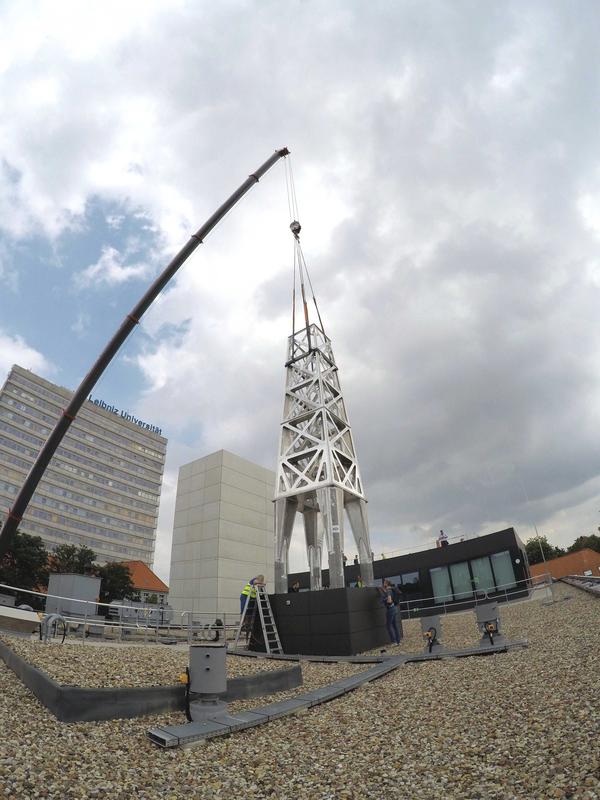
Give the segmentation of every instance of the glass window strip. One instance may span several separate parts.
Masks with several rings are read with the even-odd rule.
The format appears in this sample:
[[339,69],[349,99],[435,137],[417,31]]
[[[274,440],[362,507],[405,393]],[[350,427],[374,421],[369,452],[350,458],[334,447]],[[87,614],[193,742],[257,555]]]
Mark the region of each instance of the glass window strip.
[[[90,456],[93,463],[98,464],[100,468],[107,469],[107,464],[110,464],[112,469],[125,469],[132,475],[150,488],[160,484],[162,473],[157,477],[152,469],[152,474],[148,474],[148,471],[143,466],[124,461],[109,451],[87,445],[76,436],[71,435],[71,430],[65,437],[57,452],[63,449],[72,452],[71,447]],[[25,421],[21,415],[3,410],[0,414],[0,428],[10,433],[13,429],[20,432],[16,435],[32,443],[37,443],[39,450],[51,430],[35,423],[31,428],[32,432],[38,434],[37,439],[21,429]],[[3,422],[7,418],[11,419],[10,423]],[[101,459],[103,455],[107,463]]]
[[[49,400],[61,408],[70,401],[72,394],[65,389],[65,395],[54,392],[39,384],[29,380],[20,374],[13,371],[9,376],[6,385],[7,387],[12,383],[19,387],[25,384],[25,388],[32,392],[36,392]],[[143,439],[144,434],[139,434],[134,430],[130,429],[123,424],[120,431],[113,422],[115,426],[111,429],[118,435],[122,435],[126,438],[130,438],[143,444],[147,444],[147,439]],[[155,442],[159,451],[167,445],[162,442]],[[80,414],[91,411],[85,404],[81,409]],[[103,424],[106,423],[109,428],[111,420],[103,420]],[[35,397],[30,396],[29,399],[35,401]],[[149,430],[147,435],[153,435]],[[160,434],[153,434],[155,436]]]

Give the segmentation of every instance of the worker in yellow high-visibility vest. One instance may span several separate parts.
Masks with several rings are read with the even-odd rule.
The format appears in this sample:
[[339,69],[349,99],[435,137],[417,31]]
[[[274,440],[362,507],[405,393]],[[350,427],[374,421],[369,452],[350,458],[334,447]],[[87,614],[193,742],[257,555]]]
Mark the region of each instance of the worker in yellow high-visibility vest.
[[240,613],[243,613],[247,602],[249,610],[256,600],[256,586],[265,586],[265,580],[264,575],[261,574],[251,579],[244,587],[240,596]]

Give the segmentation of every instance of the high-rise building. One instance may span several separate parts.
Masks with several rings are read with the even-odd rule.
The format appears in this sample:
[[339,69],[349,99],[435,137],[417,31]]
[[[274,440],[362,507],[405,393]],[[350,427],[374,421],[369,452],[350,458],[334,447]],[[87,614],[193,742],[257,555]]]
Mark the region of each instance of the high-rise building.
[[[134,560],[153,564],[158,508],[167,442],[158,428],[102,400],[90,397],[84,404],[52,459],[19,525],[22,532],[41,537],[49,550],[60,544],[85,545],[92,549],[100,562]],[[4,519],[40,449],[72,395],[70,391],[15,365],[0,392],[0,518]]]

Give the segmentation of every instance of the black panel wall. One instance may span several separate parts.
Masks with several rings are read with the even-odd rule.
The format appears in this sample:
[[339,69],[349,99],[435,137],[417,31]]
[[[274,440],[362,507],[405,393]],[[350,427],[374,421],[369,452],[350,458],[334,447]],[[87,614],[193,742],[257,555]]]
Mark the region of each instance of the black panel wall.
[[340,589],[269,596],[283,649],[286,654],[329,655],[354,655],[373,648],[389,645],[389,638],[385,624],[385,610],[382,605],[380,593],[371,587],[362,589]]

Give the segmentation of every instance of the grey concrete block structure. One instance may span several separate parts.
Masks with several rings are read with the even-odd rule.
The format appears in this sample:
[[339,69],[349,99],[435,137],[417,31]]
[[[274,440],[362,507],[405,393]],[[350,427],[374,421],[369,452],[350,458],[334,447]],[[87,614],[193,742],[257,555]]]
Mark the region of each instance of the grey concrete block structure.
[[45,610],[47,614],[56,613],[61,614],[94,616],[98,610],[95,604],[99,599],[101,584],[101,579],[97,577],[70,573],[66,574],[51,573],[49,577],[48,595],[53,595],[46,598]]
[[209,615],[239,613],[239,597],[246,580],[264,573],[268,586],[273,586],[273,502],[275,479],[274,472],[227,451],[221,450],[182,466],[179,470],[170,569],[170,602],[176,614],[186,611]]

